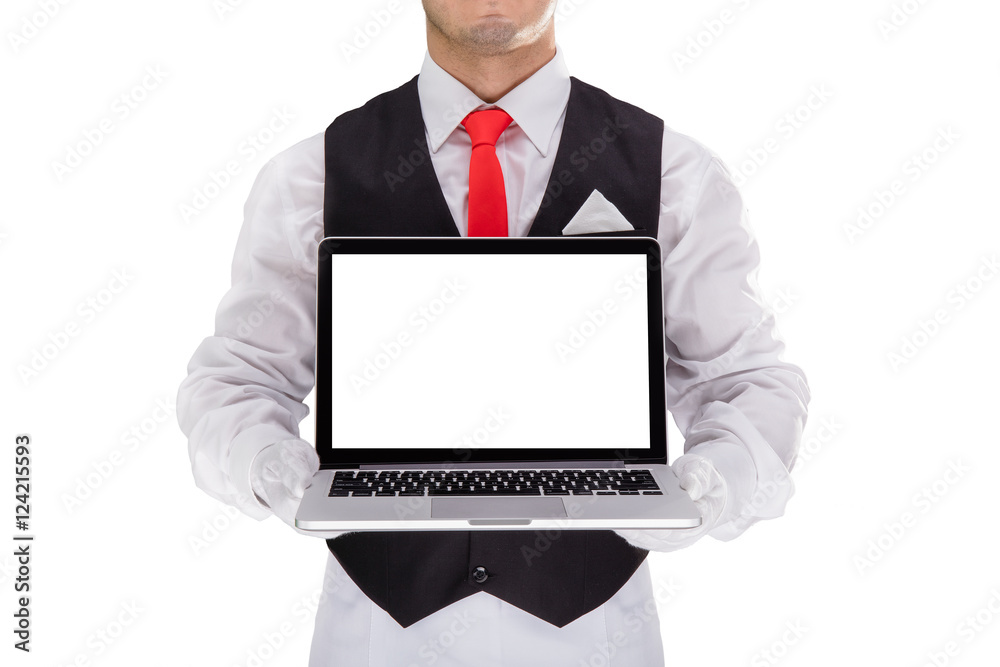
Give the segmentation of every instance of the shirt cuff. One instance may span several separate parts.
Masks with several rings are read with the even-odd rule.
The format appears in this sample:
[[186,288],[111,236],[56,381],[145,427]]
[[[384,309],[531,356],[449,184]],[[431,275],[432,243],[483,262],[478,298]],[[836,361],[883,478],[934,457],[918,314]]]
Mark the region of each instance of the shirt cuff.
[[286,430],[270,424],[261,424],[242,431],[232,440],[229,457],[229,471],[230,479],[237,492],[237,507],[246,514],[258,520],[263,520],[272,514],[271,510],[256,494],[251,487],[250,474],[254,458],[267,446],[295,437]]

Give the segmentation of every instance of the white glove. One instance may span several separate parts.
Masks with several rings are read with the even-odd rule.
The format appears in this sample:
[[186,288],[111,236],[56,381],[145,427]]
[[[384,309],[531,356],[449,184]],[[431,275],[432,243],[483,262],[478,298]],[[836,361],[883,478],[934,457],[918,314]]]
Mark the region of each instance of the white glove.
[[698,455],[688,453],[678,458],[671,467],[679,480],[680,487],[689,494],[702,514],[702,525],[692,529],[616,530],[615,532],[632,544],[649,550],[666,552],[680,549],[689,546],[716,527],[726,505],[727,489],[725,481],[709,459]]
[[250,477],[251,487],[263,504],[269,507],[276,516],[301,534],[328,539],[339,536],[349,531],[305,531],[294,526],[294,519],[303,496],[305,488],[319,468],[319,458],[314,448],[304,441],[295,439],[283,441],[267,446],[256,455],[251,465]]

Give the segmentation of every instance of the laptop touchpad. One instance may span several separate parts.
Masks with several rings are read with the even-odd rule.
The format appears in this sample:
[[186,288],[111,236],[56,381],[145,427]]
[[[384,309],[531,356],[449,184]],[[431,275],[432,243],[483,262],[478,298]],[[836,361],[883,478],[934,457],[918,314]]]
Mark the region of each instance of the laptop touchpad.
[[562,499],[558,498],[493,497],[488,498],[460,497],[432,498],[431,516],[435,518],[448,519],[524,519],[563,518],[567,516]]

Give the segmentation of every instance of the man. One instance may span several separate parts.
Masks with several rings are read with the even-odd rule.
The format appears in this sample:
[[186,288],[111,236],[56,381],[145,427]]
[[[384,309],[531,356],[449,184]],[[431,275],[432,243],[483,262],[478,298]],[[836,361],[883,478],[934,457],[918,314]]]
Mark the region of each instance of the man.
[[[655,615],[637,615],[653,595],[644,549],[671,551],[707,535],[730,540],[759,519],[779,516],[793,489],[788,476],[805,419],[809,393],[801,370],[778,359],[784,345],[774,336],[773,317],[761,301],[754,278],[759,259],[740,198],[720,160],[699,144],[664,127],[660,119],[569,77],[553,35],[556,0],[426,0],[428,54],[417,79],[338,118],[325,133],[297,144],[266,164],[253,187],[233,265],[233,286],[219,306],[215,333],[196,350],[178,397],[179,420],[187,434],[196,482],[210,494],[261,520],[273,512],[291,526],[304,486],[319,464],[313,447],[298,438],[298,424],[308,411],[301,402],[313,386],[316,244],[325,235],[559,235],[585,204],[626,221],[625,234],[655,236],[662,246],[668,403],[685,438],[685,454],[673,466],[703,512],[704,525],[689,531],[565,531],[544,556],[550,575],[530,584],[546,590],[518,590],[519,577],[530,572],[507,559],[507,599],[479,592],[463,565],[465,542],[480,537],[447,538],[440,534],[328,534],[327,593],[317,615],[310,665],[663,665],[660,631]],[[572,568],[584,543],[594,570],[603,570],[613,585],[597,597],[580,588],[583,570]],[[498,169],[500,196],[485,207],[480,175],[491,168],[471,157],[474,143]],[[472,140],[478,117],[500,120],[492,138]],[[484,538],[502,562],[513,543],[500,532]]]

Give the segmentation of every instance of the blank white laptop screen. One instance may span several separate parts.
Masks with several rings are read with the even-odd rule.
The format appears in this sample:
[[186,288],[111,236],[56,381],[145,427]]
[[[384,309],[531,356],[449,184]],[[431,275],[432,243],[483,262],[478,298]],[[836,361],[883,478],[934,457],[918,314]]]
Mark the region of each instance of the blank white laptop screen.
[[552,449],[647,448],[650,441],[646,256],[641,254],[344,254],[331,256],[331,443],[334,448],[407,448]]

